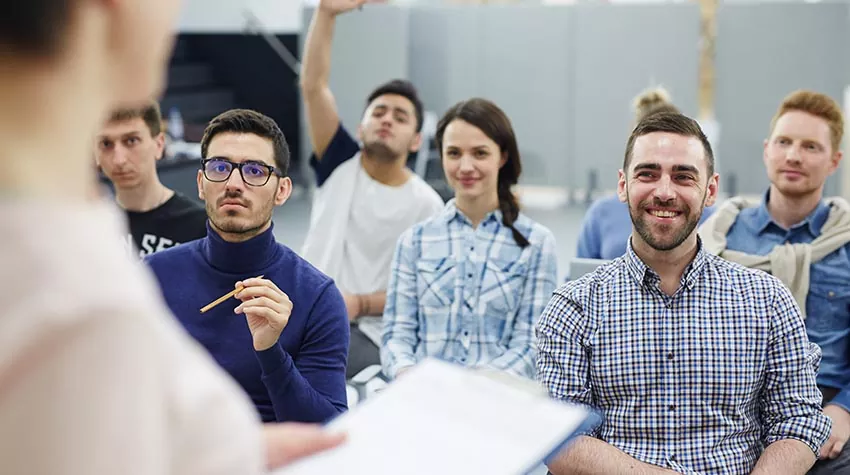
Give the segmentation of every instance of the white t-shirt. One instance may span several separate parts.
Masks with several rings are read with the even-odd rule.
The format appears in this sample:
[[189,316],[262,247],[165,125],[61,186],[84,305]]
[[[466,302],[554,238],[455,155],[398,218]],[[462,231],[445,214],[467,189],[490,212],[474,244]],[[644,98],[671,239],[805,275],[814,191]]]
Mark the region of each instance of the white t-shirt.
[[387,289],[392,258],[399,237],[407,228],[436,214],[445,206],[438,193],[418,176],[412,175],[404,185],[395,187],[384,185],[371,178],[363,168],[359,154],[338,166],[315,193],[310,226],[301,255],[333,279],[342,292],[369,293]]
[[167,310],[154,280],[142,263],[129,259],[121,240],[127,232],[121,212],[108,204],[70,204],[54,201],[44,203],[0,201],[0,231],[4,245],[0,247],[0,305],[3,309],[0,321],[0,465],[2,473],[17,474],[155,475],[222,474],[264,474],[265,460],[260,420],[249,399],[199,345],[189,337]]
[[350,209],[338,282],[339,287],[345,291],[357,294],[365,294],[387,289],[392,259],[399,236],[409,227],[432,216],[443,208],[443,201],[436,192],[419,177],[414,174],[404,185],[397,187],[388,186],[373,180],[360,165],[357,169],[357,184]]

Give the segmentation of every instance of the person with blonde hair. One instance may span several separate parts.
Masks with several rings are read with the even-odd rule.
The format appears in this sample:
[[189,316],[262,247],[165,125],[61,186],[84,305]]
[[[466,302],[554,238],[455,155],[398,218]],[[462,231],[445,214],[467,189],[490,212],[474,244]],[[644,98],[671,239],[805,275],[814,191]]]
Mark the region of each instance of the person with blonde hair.
[[785,97],[771,121],[769,135],[764,142],[763,158],[770,184],[760,201],[751,201],[741,197],[732,198],[718,208],[714,216],[703,224],[700,231],[709,251],[734,262],[769,272],[784,282],[790,289],[803,312],[809,339],[821,347],[822,357],[817,378],[825,406],[824,412],[832,420],[832,432],[820,452],[820,459],[811,474],[850,473],[850,452],[846,445],[850,432],[850,204],[838,197],[828,198],[823,197],[825,180],[836,171],[842,158],[840,147],[844,128],[844,118],[838,103],[825,94],[807,90],[797,90]]
[[[577,251],[577,257],[609,260],[623,255],[626,251],[627,240],[631,232],[631,223],[628,212],[628,207],[615,195],[598,199],[589,208],[585,214],[578,240]],[[659,86],[647,89],[634,98],[632,103],[635,125],[645,118],[657,113],[667,112],[678,113],[679,109],[673,104],[670,94],[664,87]],[[706,220],[713,212],[714,207],[706,207],[701,219]]]
[[0,253],[0,416],[0,474],[168,475],[255,475],[341,441],[318,427],[287,424],[262,425],[246,395],[180,327],[164,303],[152,276],[139,261],[128,256],[122,242],[127,230],[123,213],[107,200],[99,199],[92,159],[92,141],[115,107],[136,107],[161,93],[180,4],[169,0],[29,0],[5,9],[0,18],[0,136],[4,145],[0,163],[0,233],[4,238]]

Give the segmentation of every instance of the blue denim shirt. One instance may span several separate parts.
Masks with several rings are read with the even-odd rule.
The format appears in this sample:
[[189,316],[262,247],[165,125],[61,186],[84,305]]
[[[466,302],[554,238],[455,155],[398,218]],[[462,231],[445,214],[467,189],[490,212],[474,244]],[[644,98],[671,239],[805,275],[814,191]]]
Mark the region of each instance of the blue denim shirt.
[[[850,242],[812,265],[810,271],[810,288],[806,304],[807,317],[805,322],[809,339],[821,347],[823,354],[817,381],[822,386],[842,389],[842,392],[832,401],[850,411]],[[768,191],[759,207],[743,209],[727,235],[727,249],[765,256],[777,245],[785,243],[809,243],[819,236],[830,211],[829,206],[822,201],[806,219],[787,230],[775,223],[767,210]]]

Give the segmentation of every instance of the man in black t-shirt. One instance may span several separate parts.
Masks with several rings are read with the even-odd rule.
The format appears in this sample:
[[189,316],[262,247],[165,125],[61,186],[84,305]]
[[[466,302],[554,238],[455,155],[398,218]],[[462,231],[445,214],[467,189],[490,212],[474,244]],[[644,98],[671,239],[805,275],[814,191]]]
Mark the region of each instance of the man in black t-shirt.
[[130,233],[127,237],[127,246],[140,257],[205,236],[207,215],[204,208],[198,203],[162,184],[157,173],[156,162],[162,158],[164,149],[161,114],[157,103],[153,101],[140,108],[115,110],[98,135],[95,150],[96,162],[106,176],[114,185],[116,203],[126,211]]

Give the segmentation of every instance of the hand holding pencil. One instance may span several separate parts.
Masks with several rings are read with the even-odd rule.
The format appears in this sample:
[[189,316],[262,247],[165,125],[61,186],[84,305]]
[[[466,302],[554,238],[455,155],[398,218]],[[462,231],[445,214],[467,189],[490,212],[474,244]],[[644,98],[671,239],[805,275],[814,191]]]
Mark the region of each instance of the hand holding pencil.
[[236,283],[237,289],[241,285],[242,289],[237,291],[235,297],[243,302],[233,311],[237,314],[244,314],[253,338],[254,347],[256,351],[263,351],[276,344],[282,331],[287,325],[293,305],[288,296],[283,292],[270,280],[261,278],[252,278]]
[[253,338],[254,347],[256,351],[263,351],[274,345],[288,322],[293,305],[288,296],[283,292],[271,281],[260,276],[235,283],[234,290],[211,303],[200,310],[203,313],[230,298],[234,297],[243,302],[233,311],[237,314],[244,314]]

